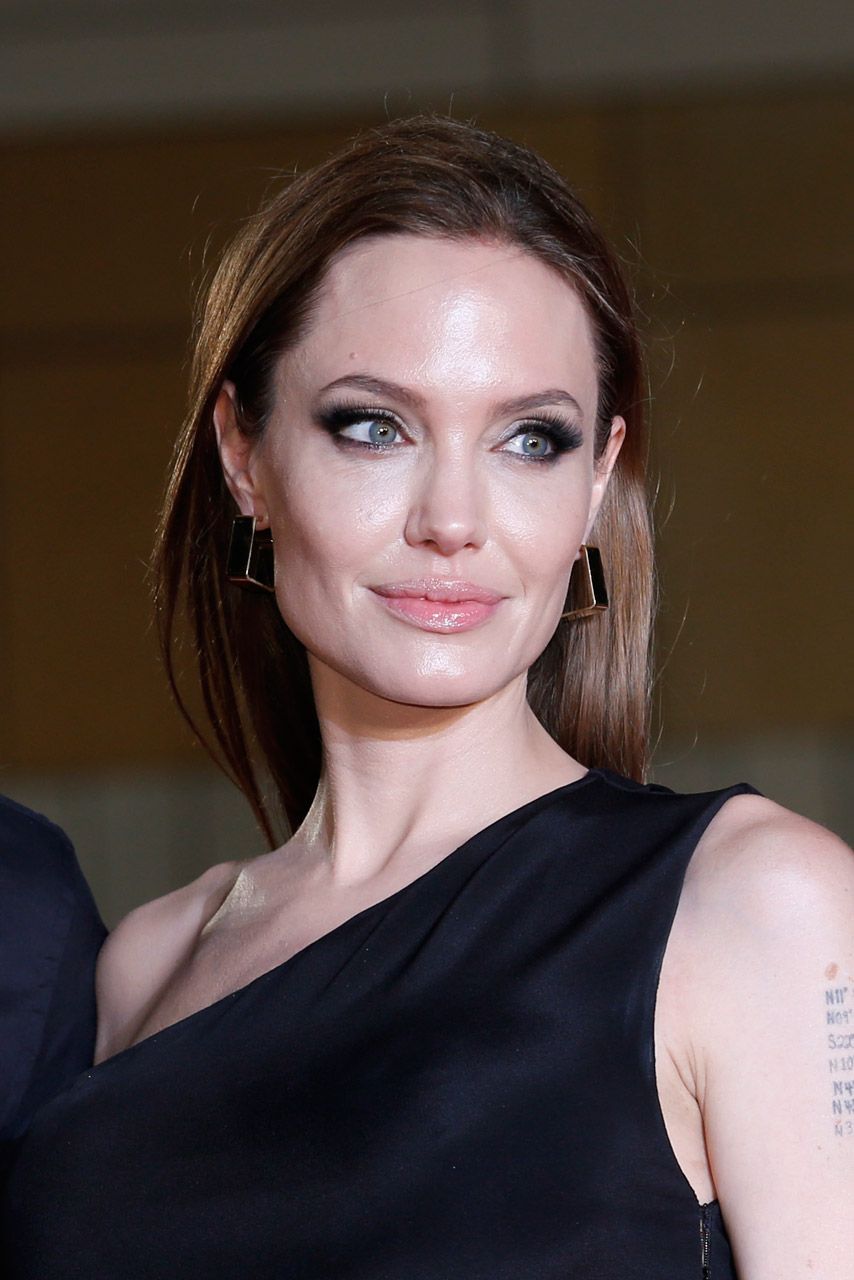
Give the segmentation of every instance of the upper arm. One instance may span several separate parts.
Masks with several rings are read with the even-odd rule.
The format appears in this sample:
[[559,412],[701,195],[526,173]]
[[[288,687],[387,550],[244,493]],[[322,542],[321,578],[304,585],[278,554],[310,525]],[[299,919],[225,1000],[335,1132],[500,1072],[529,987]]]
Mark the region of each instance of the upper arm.
[[199,934],[234,882],[237,864],[227,863],[212,867],[191,884],[131,911],[108,936],[99,954],[96,972],[97,1030],[95,1061],[100,1062],[128,1045],[165,988],[192,952]]
[[700,1097],[711,1169],[743,1280],[854,1277],[854,990],[854,855],[830,833],[765,801],[746,797],[711,857],[700,890],[706,900],[702,933],[709,962],[699,979],[700,1010],[695,1023],[701,1067]]

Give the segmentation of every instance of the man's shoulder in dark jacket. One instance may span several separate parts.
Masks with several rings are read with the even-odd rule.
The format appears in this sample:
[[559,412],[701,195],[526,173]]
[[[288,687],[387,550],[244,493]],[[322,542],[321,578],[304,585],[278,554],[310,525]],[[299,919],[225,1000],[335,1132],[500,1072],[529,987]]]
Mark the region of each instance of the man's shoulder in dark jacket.
[[52,822],[11,800],[0,796],[0,1166],[4,1148],[24,1131],[37,1108],[69,1083],[92,1063],[96,1025],[94,977],[96,959],[106,931],[67,835]]

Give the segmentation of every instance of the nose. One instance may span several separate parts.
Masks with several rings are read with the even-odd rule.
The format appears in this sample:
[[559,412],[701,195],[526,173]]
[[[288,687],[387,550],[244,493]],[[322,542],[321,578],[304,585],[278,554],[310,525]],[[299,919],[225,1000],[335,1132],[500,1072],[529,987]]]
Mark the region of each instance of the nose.
[[435,453],[426,463],[416,482],[406,522],[405,537],[410,545],[430,545],[444,555],[451,555],[467,547],[477,548],[483,545],[487,535],[484,508],[486,497],[473,460],[455,456],[440,457]]

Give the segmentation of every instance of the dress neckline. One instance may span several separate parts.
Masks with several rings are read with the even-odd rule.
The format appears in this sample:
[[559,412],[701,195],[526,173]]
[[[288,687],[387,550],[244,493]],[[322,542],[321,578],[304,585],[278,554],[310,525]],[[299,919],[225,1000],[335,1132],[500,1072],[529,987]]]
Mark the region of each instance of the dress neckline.
[[504,827],[515,822],[525,823],[551,804],[599,779],[604,779],[608,771],[598,767],[589,769],[581,777],[542,794],[491,821],[405,885],[348,917],[277,964],[230,992],[147,1035],[88,1068],[79,1081],[85,1081],[108,1070],[116,1064],[178,1035],[190,1025],[218,1012],[274,979],[302,958],[332,942],[355,924],[384,909],[436,878],[441,869],[449,867],[474,846],[499,834]]

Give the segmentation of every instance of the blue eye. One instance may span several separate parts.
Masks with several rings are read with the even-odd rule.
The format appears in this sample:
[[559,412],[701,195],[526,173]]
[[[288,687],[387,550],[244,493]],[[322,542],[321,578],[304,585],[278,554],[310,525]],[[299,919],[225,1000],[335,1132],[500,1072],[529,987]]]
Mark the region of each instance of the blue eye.
[[[536,458],[548,457],[556,452],[549,434],[545,432],[538,432],[527,429],[511,439],[505,447],[508,452],[520,454],[525,457]],[[518,448],[513,448],[509,446],[518,446]]]
[[383,412],[375,412],[368,409],[339,406],[321,412],[318,416],[318,421],[331,435],[342,443],[360,445],[376,449],[391,447],[400,443],[400,429],[391,415]]
[[[355,405],[338,405],[317,411],[316,420],[341,446],[388,452],[406,443],[407,439],[397,418],[390,411]],[[500,452],[509,454],[528,463],[539,462],[553,465],[564,452],[580,448],[584,442],[580,427],[546,411],[537,418],[517,425],[514,434],[501,445]]]
[[523,425],[512,438],[505,442],[501,450],[527,461],[534,462],[555,463],[563,453],[580,448],[583,443],[583,436],[579,427],[555,415],[544,416],[538,421],[534,420]]
[[366,418],[350,423],[339,431],[340,436],[375,446],[379,446],[395,443],[394,438],[398,433],[397,427],[392,423],[381,418]]

